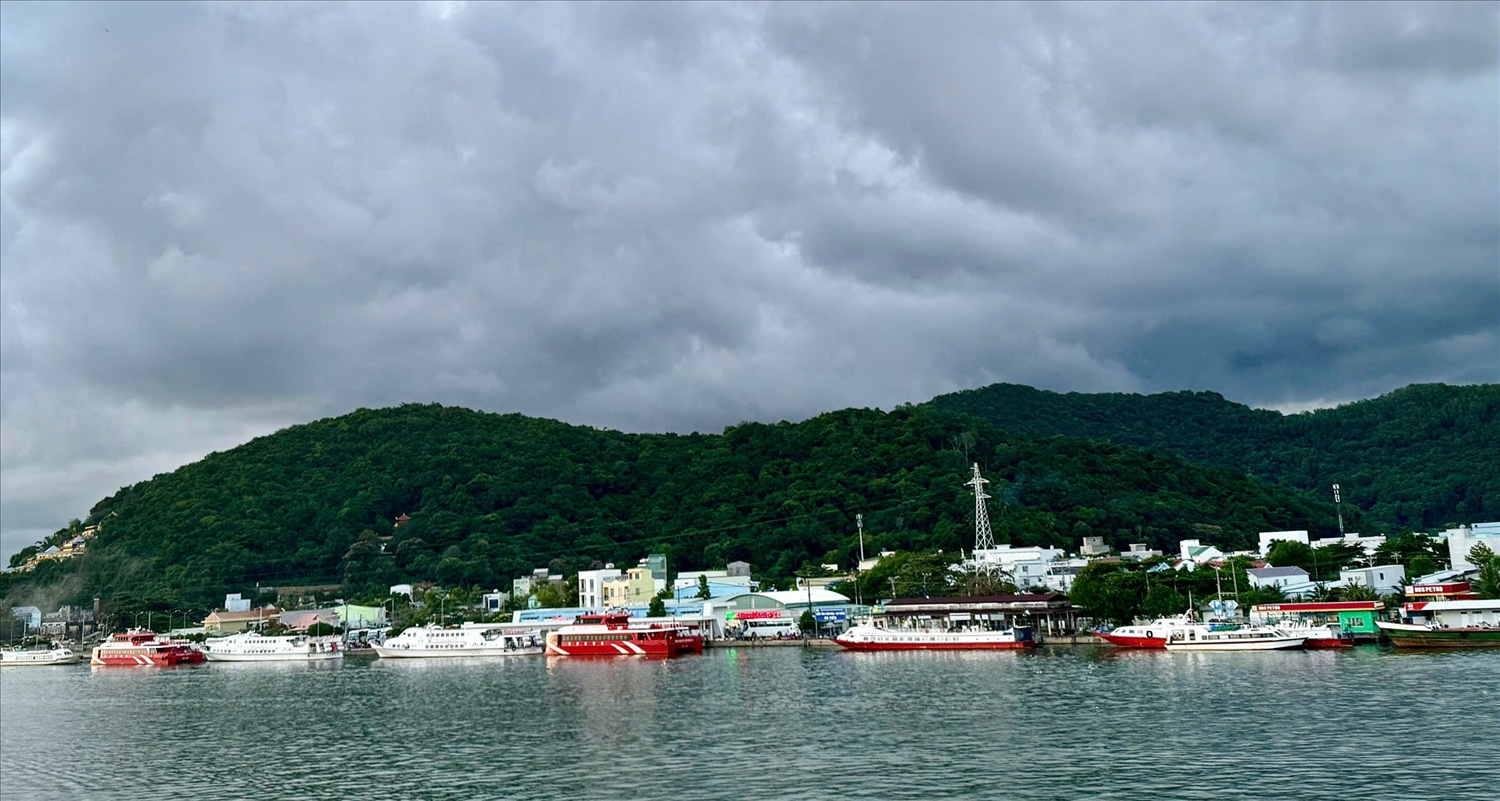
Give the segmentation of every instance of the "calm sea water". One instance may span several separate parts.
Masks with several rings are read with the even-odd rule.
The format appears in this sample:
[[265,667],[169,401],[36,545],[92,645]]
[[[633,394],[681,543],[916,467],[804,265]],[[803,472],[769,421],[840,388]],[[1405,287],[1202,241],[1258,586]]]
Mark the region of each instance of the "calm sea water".
[[752,799],[859,798],[1132,799],[1307,798],[1500,799],[1500,651],[1405,654],[1368,646],[1345,652],[1178,654],[1056,647],[1033,653],[862,654],[803,649],[735,649],[669,661],[524,658],[450,661],[347,660],[343,665],[209,665],[172,669],[10,668],[0,673],[0,799],[325,799],[615,798]]

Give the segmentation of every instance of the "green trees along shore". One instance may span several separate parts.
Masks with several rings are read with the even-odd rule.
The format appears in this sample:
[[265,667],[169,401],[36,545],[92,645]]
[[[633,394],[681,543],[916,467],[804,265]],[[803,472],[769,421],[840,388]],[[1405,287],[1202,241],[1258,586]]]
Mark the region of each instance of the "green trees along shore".
[[[765,584],[784,586],[806,565],[852,566],[858,552],[854,517],[864,515],[866,553],[889,549],[916,554],[896,568],[866,575],[859,590],[868,598],[913,591],[973,541],[973,497],[963,484],[972,461],[992,480],[990,510],[998,542],[1076,548],[1082,536],[1100,536],[1116,548],[1138,541],[1171,553],[1182,538],[1196,538],[1227,549],[1250,547],[1258,530],[1310,529],[1316,537],[1338,533],[1333,507],[1315,482],[1341,480],[1349,488],[1343,516],[1350,531],[1400,520],[1452,521],[1500,517],[1496,456],[1479,444],[1495,427],[1495,387],[1415,387],[1363,404],[1288,419],[1202,395],[1065,396],[1001,386],[886,412],[851,408],[796,423],[744,423],[715,434],[633,434],[428,404],[365,410],[289,428],[123,489],[97,503],[77,524],[100,527],[84,556],[0,576],[0,594],[9,602],[81,603],[97,596],[120,608],[179,608],[216,604],[223,594],[273,586],[341,584],[350,597],[383,598],[388,585],[407,581],[496,589],[541,565],[565,576],[602,562],[631,563],[645,553],[666,553],[677,571],[719,567],[733,560],[748,561]],[[1031,404],[998,416],[975,401],[991,391]],[[1363,487],[1380,493],[1369,516],[1360,510]],[[1152,602],[1170,606],[1178,601],[1158,591]]]

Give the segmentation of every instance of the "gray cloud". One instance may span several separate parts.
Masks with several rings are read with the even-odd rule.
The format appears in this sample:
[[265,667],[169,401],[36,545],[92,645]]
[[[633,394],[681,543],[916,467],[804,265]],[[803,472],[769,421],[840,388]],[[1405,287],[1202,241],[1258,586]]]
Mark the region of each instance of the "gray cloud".
[[1412,381],[1490,382],[1500,378],[1500,50],[1495,4],[506,5],[479,4],[227,5],[5,5],[0,46],[0,553],[57,527],[115,488],[287,424],[365,406],[427,399],[635,430],[712,430],[743,419],[794,419],[843,405],[885,406],[1000,380],[1076,391],[1214,389],[1245,403],[1286,408],[1369,396]]

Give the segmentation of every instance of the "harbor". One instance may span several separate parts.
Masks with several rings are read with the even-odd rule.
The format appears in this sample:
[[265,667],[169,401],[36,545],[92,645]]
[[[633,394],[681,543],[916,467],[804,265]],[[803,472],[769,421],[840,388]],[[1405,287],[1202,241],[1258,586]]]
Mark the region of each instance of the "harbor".
[[[354,799],[515,797],[668,798],[690,780],[694,795],[705,799],[962,798],[1052,799],[1094,795],[1104,798],[1479,798],[1500,776],[1489,744],[1500,740],[1500,720],[1486,708],[1500,664],[1500,651],[1400,652],[1367,645],[1344,651],[1220,654],[1073,647],[1014,652],[854,653],[832,648],[747,647],[740,643],[675,660],[542,658],[430,660],[344,659],[342,663],[205,665],[166,669],[51,668],[0,672],[0,759],[4,760],[6,798],[134,799],[144,785],[158,798]],[[64,755],[96,752],[102,731],[112,731],[108,774],[70,769]],[[1321,742],[1316,758],[1283,759],[1289,742]],[[1351,738],[1363,730],[1408,734]],[[1328,771],[1332,762],[1360,769]]]

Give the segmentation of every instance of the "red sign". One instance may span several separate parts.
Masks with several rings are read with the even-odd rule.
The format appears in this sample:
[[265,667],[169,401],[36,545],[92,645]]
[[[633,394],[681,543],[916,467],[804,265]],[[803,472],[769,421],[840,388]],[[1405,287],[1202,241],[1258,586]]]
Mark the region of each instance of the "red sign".
[[1253,610],[1257,612],[1332,612],[1355,611],[1370,611],[1382,609],[1385,605],[1380,601],[1353,601],[1349,602],[1315,602],[1264,604],[1254,605]]
[[745,620],[758,619],[778,619],[783,617],[781,610],[746,610],[732,613],[733,619]]
[[1427,595],[1456,594],[1466,592],[1470,589],[1470,583],[1459,583],[1419,585],[1414,585],[1407,590],[1407,595]]

